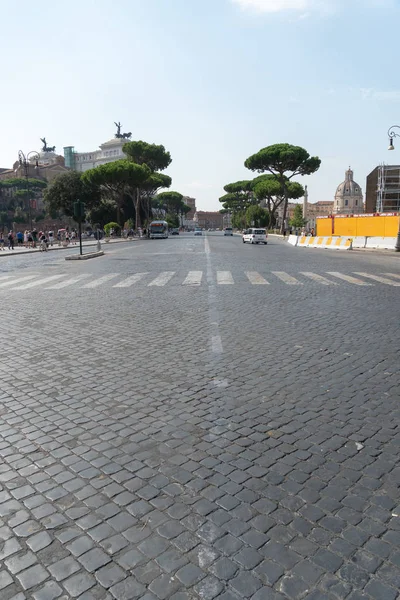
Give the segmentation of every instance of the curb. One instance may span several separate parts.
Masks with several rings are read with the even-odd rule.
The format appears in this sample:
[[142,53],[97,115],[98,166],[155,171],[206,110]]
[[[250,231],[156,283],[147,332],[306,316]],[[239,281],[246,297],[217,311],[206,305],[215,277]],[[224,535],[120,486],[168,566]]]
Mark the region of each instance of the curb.
[[[11,251],[0,252],[0,258],[4,256],[5,257],[16,256],[28,254],[34,254],[42,251],[38,248],[33,249],[28,249],[20,251],[15,252]],[[79,243],[74,246],[70,245],[66,247],[62,246],[58,246],[50,247],[46,250],[49,252],[52,251],[61,250],[65,250],[73,248],[79,248]],[[106,243],[112,245],[121,243],[126,242],[135,241],[139,241],[139,237],[138,239],[132,238],[134,239],[114,240]],[[83,244],[83,248],[97,246],[97,241],[93,242],[94,243]],[[103,239],[100,241],[105,243]]]
[[99,251],[97,252],[90,253],[79,255],[81,254],[75,255],[70,255],[66,257],[65,256],[65,260],[86,260],[102,256],[104,255],[104,251]]

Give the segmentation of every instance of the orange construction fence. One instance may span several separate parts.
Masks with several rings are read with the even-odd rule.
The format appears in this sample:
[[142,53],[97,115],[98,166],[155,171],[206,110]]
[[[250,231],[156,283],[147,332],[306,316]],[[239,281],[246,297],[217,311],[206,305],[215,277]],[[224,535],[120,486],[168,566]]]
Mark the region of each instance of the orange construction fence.
[[400,213],[381,213],[379,214],[340,215],[317,217],[316,224],[317,236],[351,236],[355,237],[359,236],[388,237],[396,237],[400,226]]

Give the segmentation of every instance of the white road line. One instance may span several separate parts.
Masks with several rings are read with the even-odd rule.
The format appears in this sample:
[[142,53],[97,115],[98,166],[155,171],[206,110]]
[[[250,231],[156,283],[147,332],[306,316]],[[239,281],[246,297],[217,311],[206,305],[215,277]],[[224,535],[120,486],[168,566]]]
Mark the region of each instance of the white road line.
[[17,290],[23,290],[32,288],[38,286],[40,286],[49,282],[66,276],[66,274],[58,274],[60,275],[55,275],[29,282],[20,286],[14,287],[10,289]]
[[[28,276],[18,277],[18,278],[11,280],[5,281],[1,281],[0,284],[0,288],[2,288],[25,281],[35,278],[33,277],[37,277],[37,275],[30,275]],[[8,277],[12,277],[10,276],[5,276]],[[3,279],[5,278],[0,278]]]
[[400,287],[400,282],[395,281],[379,276],[366,273],[362,272],[353,272],[357,275],[371,279],[383,284],[392,286],[396,287]]
[[220,285],[227,285],[234,284],[234,281],[232,275],[230,271],[217,271],[217,283]]
[[256,285],[269,285],[269,282],[264,278],[257,272],[251,271],[246,271],[245,273],[251,284]]
[[304,284],[300,282],[296,279],[285,272],[277,272],[273,271],[272,273],[282,281],[288,285],[302,285]]
[[357,278],[346,275],[339,272],[327,272],[327,274],[336,277],[345,281],[352,284],[362,286],[369,286],[373,285],[373,284],[365,282]]
[[131,276],[112,286],[114,288],[126,288],[131,286],[138,282],[141,279],[146,275],[149,273],[147,272],[143,272],[141,273],[137,273]]
[[84,285],[83,288],[87,289],[88,288],[95,288],[112,279],[118,276],[120,274],[118,273],[113,273],[101,277],[90,282]]
[[0,278],[0,280],[3,280],[8,279],[15,276],[16,275],[1,275]]
[[154,280],[149,283],[148,286],[159,286],[159,287],[163,286],[167,283],[168,283],[170,279],[174,276],[175,272],[166,271],[157,276]]
[[212,336],[211,338],[211,342],[212,352],[215,353],[223,353],[223,349],[221,337],[222,336],[218,335],[216,336]]
[[79,282],[84,278],[89,276],[89,274],[82,274],[75,277],[58,283],[51,286],[46,287],[45,289],[50,290],[55,290],[62,289],[69,286]]
[[388,273],[384,273],[384,275],[388,275],[388,276],[400,279],[400,274]]
[[202,280],[203,272],[201,271],[189,271],[188,275],[187,276],[183,282],[182,285],[200,285]]
[[311,272],[301,272],[299,273],[323,285],[338,285],[338,283],[330,280],[318,274]]

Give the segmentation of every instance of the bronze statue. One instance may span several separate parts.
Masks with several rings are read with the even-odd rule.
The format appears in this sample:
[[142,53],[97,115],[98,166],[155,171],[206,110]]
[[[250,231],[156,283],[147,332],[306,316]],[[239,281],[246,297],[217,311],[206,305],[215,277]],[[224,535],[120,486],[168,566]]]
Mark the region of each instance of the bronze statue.
[[127,133],[123,133],[122,136],[123,139],[130,139],[132,134],[133,133],[129,132]]
[[115,135],[116,138],[121,138],[122,136],[121,132],[120,134],[121,128],[122,126],[120,122],[114,122],[117,128],[117,133]]
[[55,146],[51,147],[47,146],[46,138],[44,137],[45,138],[40,138],[43,144],[42,151],[45,152],[54,152],[56,147]]

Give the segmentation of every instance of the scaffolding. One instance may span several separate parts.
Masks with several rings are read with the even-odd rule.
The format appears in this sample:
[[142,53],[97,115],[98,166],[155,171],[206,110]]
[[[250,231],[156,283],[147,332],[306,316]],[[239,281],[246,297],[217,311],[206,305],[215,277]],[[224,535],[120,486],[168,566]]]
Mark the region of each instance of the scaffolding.
[[400,212],[400,165],[389,165],[381,164],[378,168],[377,200],[376,207],[378,213],[389,212]]
[[70,147],[64,147],[64,152],[65,166],[69,168],[74,170],[76,169],[76,165],[75,156],[76,155],[75,150],[73,146],[68,146]]

